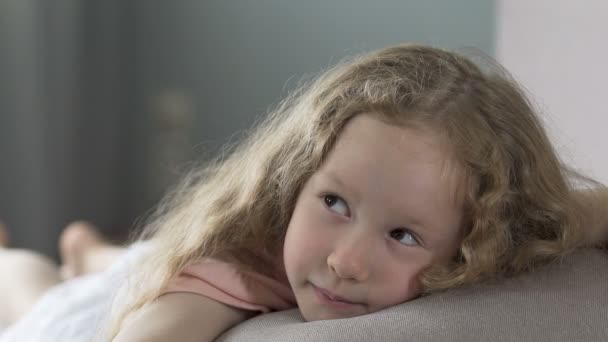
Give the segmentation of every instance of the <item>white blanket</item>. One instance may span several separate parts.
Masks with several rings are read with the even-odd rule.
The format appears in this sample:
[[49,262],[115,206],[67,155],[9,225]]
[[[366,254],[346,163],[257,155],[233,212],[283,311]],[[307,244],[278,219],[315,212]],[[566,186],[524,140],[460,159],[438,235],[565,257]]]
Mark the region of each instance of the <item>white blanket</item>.
[[146,248],[146,244],[136,244],[128,248],[127,252],[107,272],[77,278],[60,284],[50,289],[34,306],[31,311],[14,324],[8,327],[0,328],[0,342],[35,342],[39,341],[50,342],[64,342],[95,341],[100,335],[101,330],[104,326],[115,294],[128,275],[129,269],[137,264],[138,257],[142,255]]

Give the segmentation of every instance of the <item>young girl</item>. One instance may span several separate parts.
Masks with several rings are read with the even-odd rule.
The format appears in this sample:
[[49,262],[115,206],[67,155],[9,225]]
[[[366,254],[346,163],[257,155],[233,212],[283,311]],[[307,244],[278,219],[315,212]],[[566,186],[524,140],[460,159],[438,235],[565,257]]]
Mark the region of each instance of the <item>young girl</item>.
[[260,311],[298,306],[305,320],[351,317],[377,311],[428,293],[482,281],[490,277],[518,274],[586,243],[599,243],[607,234],[597,226],[583,224],[583,208],[573,195],[572,181],[581,178],[560,163],[535,112],[520,89],[504,73],[485,73],[462,55],[424,46],[402,45],[377,51],[336,67],[288,99],[225,159],[190,176],[162,208],[147,232],[155,246],[134,277],[130,300],[115,313],[115,341],[184,340],[211,340],[230,327]]
[[[351,317],[375,312],[427,294],[496,277],[512,276],[564,255],[580,246],[603,244],[608,238],[607,191],[603,186],[576,174],[560,162],[535,112],[518,86],[501,71],[485,72],[460,54],[418,45],[398,45],[367,54],[333,68],[308,85],[295,92],[226,157],[192,173],[163,203],[142,236],[148,248],[114,302],[107,339],[115,341],[207,341],[260,312],[298,307],[307,321]],[[582,181],[594,188],[576,192],[573,185]]]

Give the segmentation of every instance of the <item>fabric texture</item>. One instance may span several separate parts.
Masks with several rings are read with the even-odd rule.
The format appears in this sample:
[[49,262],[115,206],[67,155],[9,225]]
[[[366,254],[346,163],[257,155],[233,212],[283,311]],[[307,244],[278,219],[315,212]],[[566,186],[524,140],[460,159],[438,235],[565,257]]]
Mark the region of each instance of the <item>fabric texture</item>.
[[186,292],[200,294],[228,305],[243,309],[264,312],[277,311],[295,308],[297,304],[293,292],[287,283],[283,283],[259,273],[243,270],[234,264],[211,258],[207,258],[188,266],[174,279],[170,283],[165,293]]

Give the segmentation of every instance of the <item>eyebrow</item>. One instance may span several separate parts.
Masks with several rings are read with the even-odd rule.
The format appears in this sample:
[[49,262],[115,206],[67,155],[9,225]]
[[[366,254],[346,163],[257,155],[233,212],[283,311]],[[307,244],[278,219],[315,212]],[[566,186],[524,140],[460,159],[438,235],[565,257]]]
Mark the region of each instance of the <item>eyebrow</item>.
[[329,180],[343,187],[349,188],[348,187],[333,171],[324,171],[320,173],[323,177],[324,178]]
[[353,197],[356,201],[359,201],[361,197],[357,190],[352,186],[343,181],[334,171],[328,170],[320,172],[323,180],[328,181],[335,184],[346,192],[349,197]]

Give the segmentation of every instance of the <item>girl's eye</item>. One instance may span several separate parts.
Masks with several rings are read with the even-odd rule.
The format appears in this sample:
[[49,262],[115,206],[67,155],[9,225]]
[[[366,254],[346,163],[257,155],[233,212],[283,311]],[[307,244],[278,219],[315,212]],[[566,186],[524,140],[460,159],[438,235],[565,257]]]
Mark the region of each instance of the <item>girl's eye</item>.
[[401,243],[408,246],[416,246],[420,244],[417,238],[408,230],[403,228],[399,228],[392,231],[390,233],[391,238],[397,240]]
[[348,216],[350,215],[348,207],[344,200],[339,197],[335,195],[324,195],[323,198],[324,203],[328,209],[329,208],[332,211],[344,216]]

